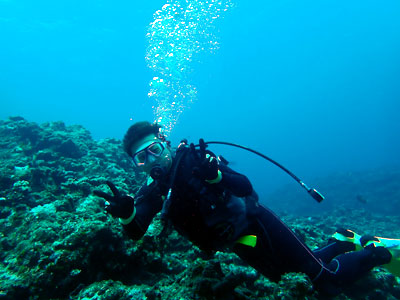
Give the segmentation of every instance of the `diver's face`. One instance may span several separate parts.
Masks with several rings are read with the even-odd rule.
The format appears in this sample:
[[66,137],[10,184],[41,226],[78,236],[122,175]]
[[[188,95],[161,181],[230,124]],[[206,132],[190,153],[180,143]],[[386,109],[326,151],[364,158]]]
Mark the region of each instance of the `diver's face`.
[[168,171],[172,163],[172,155],[170,150],[166,143],[158,138],[153,134],[151,134],[138,141],[138,142],[132,145],[131,150],[133,154],[132,157],[134,163],[137,168],[149,174],[154,166],[158,165]]

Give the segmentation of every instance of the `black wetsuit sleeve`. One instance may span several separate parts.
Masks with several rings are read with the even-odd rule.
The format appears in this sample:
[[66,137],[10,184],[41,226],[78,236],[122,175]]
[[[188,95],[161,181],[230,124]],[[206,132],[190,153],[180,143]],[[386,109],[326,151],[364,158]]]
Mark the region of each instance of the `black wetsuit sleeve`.
[[222,174],[222,179],[220,183],[223,187],[227,189],[234,195],[238,197],[245,197],[251,195],[253,190],[251,183],[248,178],[244,175],[236,172],[231,169],[225,165],[221,164],[219,168]]
[[136,212],[133,220],[128,224],[122,226],[130,238],[137,240],[141,238],[145,233],[152,220],[157,213],[162,209],[162,197],[157,187],[154,182],[148,186],[143,186],[135,196],[135,208]]

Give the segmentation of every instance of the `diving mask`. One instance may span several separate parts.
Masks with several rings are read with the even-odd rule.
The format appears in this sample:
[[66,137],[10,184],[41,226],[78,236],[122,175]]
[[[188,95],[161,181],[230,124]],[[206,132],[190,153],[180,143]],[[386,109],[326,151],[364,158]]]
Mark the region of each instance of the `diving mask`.
[[132,158],[135,165],[138,167],[144,166],[148,160],[150,155],[154,157],[160,157],[162,154],[165,148],[164,144],[161,142],[153,142],[149,145],[133,154]]

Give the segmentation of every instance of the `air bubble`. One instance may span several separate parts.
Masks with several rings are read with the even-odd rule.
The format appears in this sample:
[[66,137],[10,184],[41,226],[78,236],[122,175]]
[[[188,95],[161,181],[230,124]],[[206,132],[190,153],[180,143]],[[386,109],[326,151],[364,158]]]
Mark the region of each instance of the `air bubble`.
[[145,58],[149,67],[157,74],[150,83],[149,98],[157,104],[153,106],[155,118],[164,128],[166,134],[169,134],[177,122],[181,113],[192,103],[196,100],[197,94],[196,88],[190,84],[190,77],[193,62],[197,61],[201,52],[212,53],[217,50],[219,45],[216,33],[215,21],[220,18],[223,13],[234,6],[231,0],[216,1],[194,0],[167,0],[165,5],[153,15],[154,21],[149,24],[147,38],[149,43]]

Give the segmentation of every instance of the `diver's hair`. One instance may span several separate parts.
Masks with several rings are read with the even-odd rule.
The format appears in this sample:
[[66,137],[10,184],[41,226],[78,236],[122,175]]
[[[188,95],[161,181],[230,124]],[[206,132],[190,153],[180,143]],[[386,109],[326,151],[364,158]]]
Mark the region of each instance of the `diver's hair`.
[[132,156],[131,148],[133,144],[148,135],[153,134],[162,139],[164,138],[161,134],[160,136],[160,130],[161,126],[157,124],[148,122],[146,121],[141,121],[143,122],[138,122],[134,124],[129,128],[124,137],[123,142],[123,146],[126,153],[130,156]]

